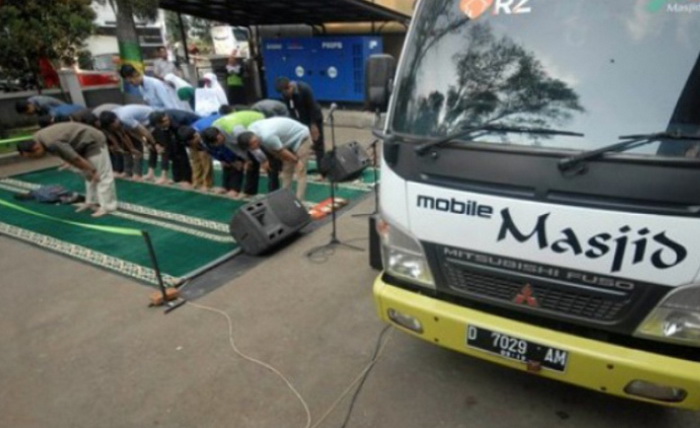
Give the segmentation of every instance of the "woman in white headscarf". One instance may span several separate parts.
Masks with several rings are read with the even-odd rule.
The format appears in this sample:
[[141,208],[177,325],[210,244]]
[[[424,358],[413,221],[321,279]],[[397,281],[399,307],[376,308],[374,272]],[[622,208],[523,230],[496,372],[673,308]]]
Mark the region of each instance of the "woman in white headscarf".
[[195,94],[195,113],[203,117],[220,112],[220,106],[228,105],[228,100],[224,91],[214,73],[205,73],[202,82],[202,87],[196,89]]
[[164,75],[164,81],[168,83],[175,91],[179,100],[183,102],[183,108],[186,110],[190,110],[194,109],[195,90],[194,87],[185,80],[172,73]]
[[228,105],[229,103],[226,94],[224,90],[220,84],[216,75],[212,72],[204,74],[204,83],[205,87],[212,89],[215,91],[217,98],[222,105]]

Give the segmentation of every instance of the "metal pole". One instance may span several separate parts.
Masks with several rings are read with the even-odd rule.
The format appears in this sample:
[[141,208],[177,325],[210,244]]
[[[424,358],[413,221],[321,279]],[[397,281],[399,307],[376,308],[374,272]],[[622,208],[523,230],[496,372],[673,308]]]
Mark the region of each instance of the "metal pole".
[[164,284],[154,248],[151,241],[150,236],[147,231],[141,231],[146,243],[156,276],[162,297],[164,306],[166,307],[165,314],[167,314],[173,310],[185,304],[185,300],[178,299],[170,302],[167,297],[166,289]]
[[149,251],[149,254],[151,259],[158,283],[158,285],[162,294],[163,302],[167,302],[167,298],[165,286],[162,277],[158,263],[155,251],[151,241],[150,236],[147,231],[141,231],[144,238]]
[[378,188],[379,184],[378,182],[377,149],[377,144],[379,143],[379,139],[376,139],[371,145],[373,160],[372,167],[373,165],[373,180],[374,202],[374,210],[369,213],[365,213],[353,214],[352,217],[356,217],[371,216],[378,214],[379,200]]
[[185,58],[187,64],[189,65],[190,61],[189,56],[187,44],[187,41],[185,29],[182,17],[182,15],[179,11],[177,14],[178,18],[178,21],[180,29],[181,37],[183,45]]
[[[330,187],[331,193],[331,205],[332,225],[331,244],[339,243],[336,233],[336,203],[335,192],[336,182],[329,176]],[[331,131],[331,139],[332,145],[331,158],[330,167],[331,165],[331,170],[334,169],[336,160],[336,147],[334,125],[334,114],[332,111],[329,116]],[[321,159],[316,161],[321,162]],[[322,124],[319,126],[323,126]]]

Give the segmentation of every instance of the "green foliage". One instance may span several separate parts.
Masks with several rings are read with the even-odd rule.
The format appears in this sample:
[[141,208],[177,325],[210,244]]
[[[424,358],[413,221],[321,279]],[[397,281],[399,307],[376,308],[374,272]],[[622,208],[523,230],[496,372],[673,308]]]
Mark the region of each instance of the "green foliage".
[[159,2],[158,0],[131,0],[133,10],[135,15],[140,18],[145,18],[153,20],[157,17]]
[[[213,46],[213,42],[210,30],[213,24],[212,21],[186,15],[182,15],[182,22],[184,26],[184,31],[187,36],[195,38],[209,46]],[[165,17],[168,42],[173,43],[181,41],[181,33],[180,22],[176,12],[170,11],[165,11]]]
[[159,5],[159,0],[94,0],[101,5],[109,4],[116,13],[119,3],[129,2],[135,16],[139,18],[153,20],[157,17],[157,13]]
[[[176,13],[172,11],[166,10],[165,15],[166,35],[168,42],[173,43],[179,41],[181,37],[180,36],[180,24]],[[183,16],[183,23],[185,27],[185,33],[188,29]]]
[[89,70],[93,70],[95,65],[93,56],[91,52],[87,50],[82,50],[77,53],[77,57],[78,65],[80,69]]
[[190,35],[201,40],[205,44],[213,46],[213,40],[211,36],[211,32],[212,22],[208,20],[200,18],[194,17],[190,17]]
[[3,74],[9,77],[22,76],[29,72],[39,74],[39,59],[45,57],[52,61],[61,60],[69,60],[75,57],[78,51],[83,45],[84,40],[93,33],[95,13],[90,6],[90,0],[4,0],[0,9],[0,60]]
[[142,67],[143,56],[140,48],[134,22],[134,16],[142,19],[153,20],[157,17],[159,2],[158,0],[94,0],[99,4],[109,4],[115,13],[117,24],[116,32],[120,50],[120,55],[123,61],[127,61],[132,63],[138,67]]

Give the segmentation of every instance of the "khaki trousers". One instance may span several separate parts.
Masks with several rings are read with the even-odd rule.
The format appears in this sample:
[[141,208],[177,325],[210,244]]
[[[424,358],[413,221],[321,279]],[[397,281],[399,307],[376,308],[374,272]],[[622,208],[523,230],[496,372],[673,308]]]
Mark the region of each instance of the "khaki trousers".
[[192,183],[194,187],[200,187],[209,188],[213,187],[214,180],[213,165],[211,156],[205,151],[193,149],[189,148],[192,171]]
[[291,188],[294,175],[296,175],[297,185],[296,195],[299,200],[304,201],[307,185],[307,165],[312,152],[312,144],[310,138],[306,138],[297,149],[295,154],[299,159],[298,163],[283,162],[281,173],[282,188],[288,189]]
[[99,204],[102,209],[108,212],[115,211],[117,207],[116,189],[112,167],[107,147],[103,146],[98,154],[86,158],[95,168],[100,180],[97,184],[86,178],[85,184],[86,186],[86,203],[91,204]]

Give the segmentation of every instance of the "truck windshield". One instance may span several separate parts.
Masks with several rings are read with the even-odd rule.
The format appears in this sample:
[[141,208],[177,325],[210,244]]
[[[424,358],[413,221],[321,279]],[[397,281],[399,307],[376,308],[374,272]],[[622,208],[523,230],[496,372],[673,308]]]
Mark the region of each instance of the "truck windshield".
[[[417,10],[401,63],[390,122],[392,132],[433,139],[447,136],[462,129],[486,126],[487,131],[469,135],[467,140],[497,144],[510,144],[580,151],[592,150],[617,142],[620,135],[664,132],[700,136],[700,0],[423,0]],[[661,137],[656,143],[641,145],[631,151],[646,156],[700,157],[699,141],[666,141]],[[498,133],[498,126],[549,129],[585,134],[583,138],[560,132],[544,133]]]

